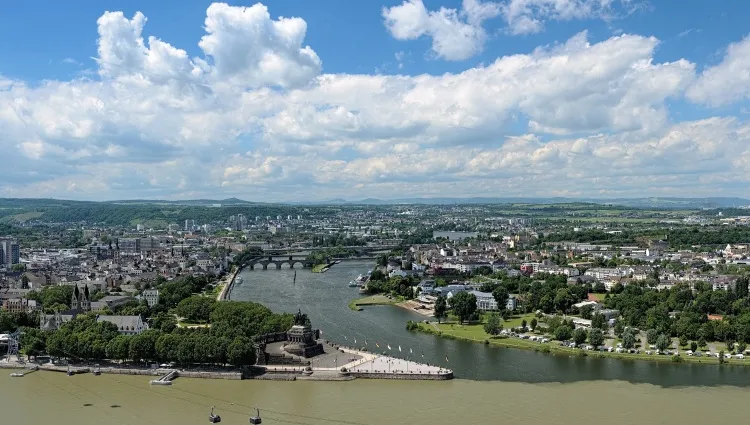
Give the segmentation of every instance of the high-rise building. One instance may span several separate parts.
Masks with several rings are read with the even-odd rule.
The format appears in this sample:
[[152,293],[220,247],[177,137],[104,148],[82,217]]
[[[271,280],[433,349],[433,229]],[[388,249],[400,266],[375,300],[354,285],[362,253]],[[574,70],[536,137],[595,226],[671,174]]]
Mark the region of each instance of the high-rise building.
[[239,230],[237,231],[244,230],[247,226],[247,217],[243,214],[239,214],[230,216],[229,221],[230,225],[233,230]]
[[20,262],[20,246],[14,238],[8,237],[0,238],[0,263],[8,267]]
[[117,240],[120,253],[135,254],[140,253],[141,249],[141,240],[138,238],[121,238]]
[[195,220],[193,219],[186,219],[184,225],[184,230],[186,231],[190,231],[194,230],[195,226]]

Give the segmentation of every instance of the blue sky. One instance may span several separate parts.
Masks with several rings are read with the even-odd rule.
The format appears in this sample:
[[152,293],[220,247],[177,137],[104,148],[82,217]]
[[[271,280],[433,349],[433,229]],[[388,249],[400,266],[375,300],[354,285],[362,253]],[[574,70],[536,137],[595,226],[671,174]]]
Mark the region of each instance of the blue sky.
[[79,199],[238,197],[260,200],[426,196],[749,196],[750,136],[747,114],[750,109],[750,41],[746,41],[748,2],[605,0],[480,0],[283,1],[214,3],[207,1],[82,1],[71,2],[33,1],[4,3],[0,19],[0,125],[7,129],[0,137],[6,156],[0,159],[0,196],[50,196]]

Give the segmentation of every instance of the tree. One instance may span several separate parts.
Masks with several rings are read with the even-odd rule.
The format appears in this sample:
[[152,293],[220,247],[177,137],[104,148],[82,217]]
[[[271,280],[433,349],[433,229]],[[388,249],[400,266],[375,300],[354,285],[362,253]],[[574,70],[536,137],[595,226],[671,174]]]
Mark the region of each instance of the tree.
[[503,309],[501,313],[501,316],[504,321],[505,321],[509,320],[511,316],[511,312],[509,310],[505,309]]
[[690,344],[690,349],[692,352],[696,352],[698,349],[698,345],[695,341],[691,341]]
[[656,342],[656,346],[658,350],[662,352],[666,350],[671,344],[671,338],[664,334],[660,334],[662,335],[659,335]]
[[375,269],[371,274],[370,279],[370,280],[375,281],[385,281],[386,277],[384,273],[380,270]]
[[593,290],[594,293],[604,293],[606,292],[606,288],[603,282],[599,281],[597,281],[594,285],[592,290]]
[[593,306],[589,305],[584,305],[586,306],[581,307],[580,312],[581,317],[584,319],[589,320],[592,318]]
[[527,327],[527,323],[526,319],[523,319],[521,322],[521,326],[524,331]]
[[587,336],[586,330],[582,328],[578,328],[573,331],[573,340],[577,346],[579,346],[586,342]]
[[509,298],[509,293],[507,289],[503,286],[498,286],[492,291],[492,295],[496,302],[498,310],[502,312],[502,311],[506,310],[508,298]]
[[178,303],[176,310],[177,314],[191,322],[203,323],[208,321],[212,310],[216,300],[212,298],[197,295],[184,299]]
[[560,325],[562,326],[559,326],[555,329],[554,334],[555,339],[562,341],[569,340],[572,336],[573,331],[572,330],[569,326],[565,325]]
[[689,341],[688,339],[685,335],[681,335],[679,338],[679,345],[683,347],[687,345],[688,345]]
[[604,334],[602,330],[597,328],[592,328],[588,333],[589,342],[593,347],[598,347],[604,344]]
[[128,336],[123,335],[119,335],[108,342],[106,348],[106,354],[108,359],[115,360],[127,360],[129,353],[129,346],[130,340]]
[[490,313],[487,318],[487,320],[484,325],[484,329],[487,334],[495,336],[499,334],[503,327],[499,314],[495,313]]
[[440,294],[435,301],[434,316],[438,319],[438,323],[447,316],[447,307],[446,298]]
[[647,340],[648,344],[653,345],[657,343],[657,340],[659,335],[656,329],[650,329],[646,332]]
[[459,319],[460,323],[462,324],[476,312],[477,308],[475,295],[468,292],[462,291],[451,298],[451,306],[454,312]]
[[697,342],[698,346],[702,348],[702,347],[706,347],[707,344],[705,339],[701,336],[698,340]]
[[623,334],[623,332],[625,328],[624,324],[622,320],[616,320],[614,328],[614,332],[616,336],[621,338]]
[[626,328],[623,333],[622,340],[622,342],[623,348],[627,349],[631,349],[635,347],[636,339],[634,330],[631,328]]
[[591,323],[592,328],[596,328],[604,330],[608,330],[608,325],[604,316],[600,313],[595,313],[592,317],[592,325]]
[[231,364],[236,367],[251,365],[255,363],[255,353],[251,340],[245,337],[237,337],[228,345],[227,352],[227,361]]
[[536,317],[533,317],[530,323],[531,329],[533,332],[537,328],[538,322]]
[[744,341],[740,341],[736,343],[736,348],[737,352],[741,354],[742,352],[743,354],[746,349],[746,344]]
[[724,364],[725,362],[725,353],[722,349],[719,353],[719,364]]

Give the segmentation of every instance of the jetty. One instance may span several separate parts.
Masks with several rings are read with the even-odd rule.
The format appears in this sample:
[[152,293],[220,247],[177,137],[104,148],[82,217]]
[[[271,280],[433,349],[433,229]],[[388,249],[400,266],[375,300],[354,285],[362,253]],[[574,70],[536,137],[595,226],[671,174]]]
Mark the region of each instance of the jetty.
[[152,385],[172,385],[172,381],[179,376],[179,374],[177,370],[170,370],[169,372],[162,376],[158,379],[154,380],[151,380],[149,383]]
[[33,365],[29,365],[26,367],[20,372],[14,372],[9,375],[12,377],[23,377],[38,370],[40,368],[36,365],[31,364]]

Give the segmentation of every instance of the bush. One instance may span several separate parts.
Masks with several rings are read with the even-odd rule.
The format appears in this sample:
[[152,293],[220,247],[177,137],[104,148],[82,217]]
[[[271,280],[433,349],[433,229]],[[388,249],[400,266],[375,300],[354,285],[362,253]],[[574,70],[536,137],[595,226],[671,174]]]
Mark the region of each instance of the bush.
[[682,357],[678,355],[674,355],[671,357],[671,361],[675,363],[681,363],[684,361]]

